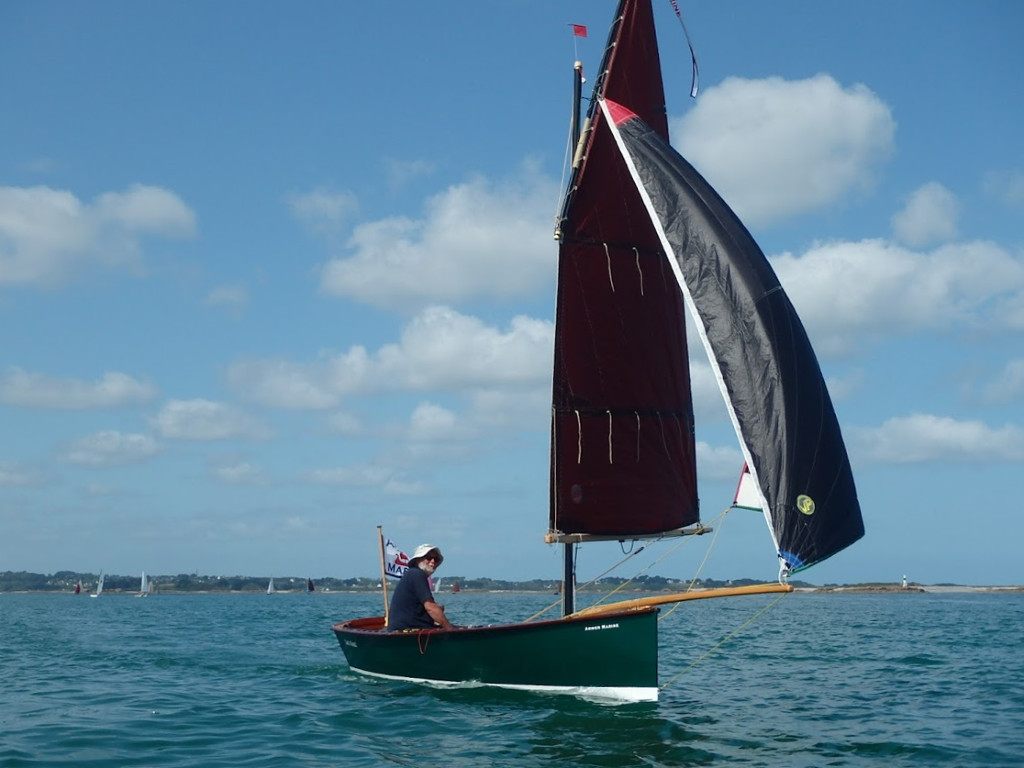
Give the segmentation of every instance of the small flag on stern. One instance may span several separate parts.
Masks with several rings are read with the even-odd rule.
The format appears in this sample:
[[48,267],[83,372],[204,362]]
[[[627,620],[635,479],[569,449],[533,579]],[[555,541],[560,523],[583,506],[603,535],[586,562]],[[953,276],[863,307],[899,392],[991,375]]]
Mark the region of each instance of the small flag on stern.
[[390,538],[385,540],[385,573],[388,578],[397,579],[401,579],[408,567],[408,556],[396,546]]
[[584,25],[572,24],[574,36],[587,38],[587,27]]

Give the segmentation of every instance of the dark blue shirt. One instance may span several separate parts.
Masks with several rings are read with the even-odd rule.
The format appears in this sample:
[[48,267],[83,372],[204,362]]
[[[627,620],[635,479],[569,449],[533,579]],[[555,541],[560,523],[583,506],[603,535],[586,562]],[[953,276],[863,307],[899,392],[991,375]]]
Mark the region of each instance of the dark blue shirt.
[[417,567],[409,567],[402,577],[395,591],[390,604],[388,630],[431,628],[437,626],[424,607],[425,602],[434,600],[429,584],[427,573]]

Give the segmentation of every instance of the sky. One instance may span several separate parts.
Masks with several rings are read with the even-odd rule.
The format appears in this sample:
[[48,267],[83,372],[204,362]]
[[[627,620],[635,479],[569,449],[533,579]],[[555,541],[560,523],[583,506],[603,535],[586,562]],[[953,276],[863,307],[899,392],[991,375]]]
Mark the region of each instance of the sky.
[[[555,258],[552,226],[562,184],[574,59],[596,72],[615,4],[612,0],[451,0],[440,3],[225,0],[216,3],[0,2],[0,570],[353,577],[379,574],[376,525],[407,552],[423,541],[440,545],[447,559],[439,574],[508,579],[559,578],[561,551],[545,544]],[[836,3],[679,0],[701,66],[699,96],[690,99],[690,53],[670,0],[655,0],[673,144],[723,195],[762,245],[803,320],[826,375],[850,454],[867,529],[863,540],[799,576],[815,584],[899,580],[986,585],[1024,583],[1024,505],[1024,146],[1020,92],[1024,5],[984,0]],[[764,520],[754,513],[729,512],[742,457],[699,343],[691,343],[702,519],[716,528],[715,548],[700,572],[710,536],[650,547],[614,575],[774,579],[778,566]],[[594,578],[623,556],[615,542],[580,549],[579,579]],[[587,25],[588,37],[573,37],[571,23]]]

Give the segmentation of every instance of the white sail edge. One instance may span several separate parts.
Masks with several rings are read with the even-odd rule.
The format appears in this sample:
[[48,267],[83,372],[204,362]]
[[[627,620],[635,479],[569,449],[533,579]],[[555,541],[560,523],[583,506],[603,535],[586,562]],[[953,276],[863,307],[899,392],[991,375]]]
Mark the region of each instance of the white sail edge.
[[[684,298],[684,302],[697,330],[739,442],[746,466],[753,482],[750,491],[756,495],[757,507],[750,503],[750,508],[761,509],[784,574],[787,570],[785,561],[779,555],[780,550],[765,496],[753,465],[752,455],[742,433],[737,415],[728,394],[723,375],[708,337],[706,328],[696,308],[691,294],[675,258],[667,258]],[[599,97],[598,102],[606,122],[643,202],[665,252],[674,253],[649,194],[642,181],[629,151],[603,97]]]

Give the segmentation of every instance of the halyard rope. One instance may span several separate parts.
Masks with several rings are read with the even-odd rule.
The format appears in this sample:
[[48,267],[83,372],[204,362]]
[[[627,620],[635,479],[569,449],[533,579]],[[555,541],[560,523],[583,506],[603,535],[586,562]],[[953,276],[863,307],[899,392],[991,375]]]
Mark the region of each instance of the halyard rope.
[[[708,547],[704,557],[694,574],[693,578],[685,591],[691,592],[713,550],[727,514],[730,508],[725,508],[714,522],[714,527],[715,533]],[[678,608],[681,603],[677,603],[657,620],[660,621],[668,616]]]

